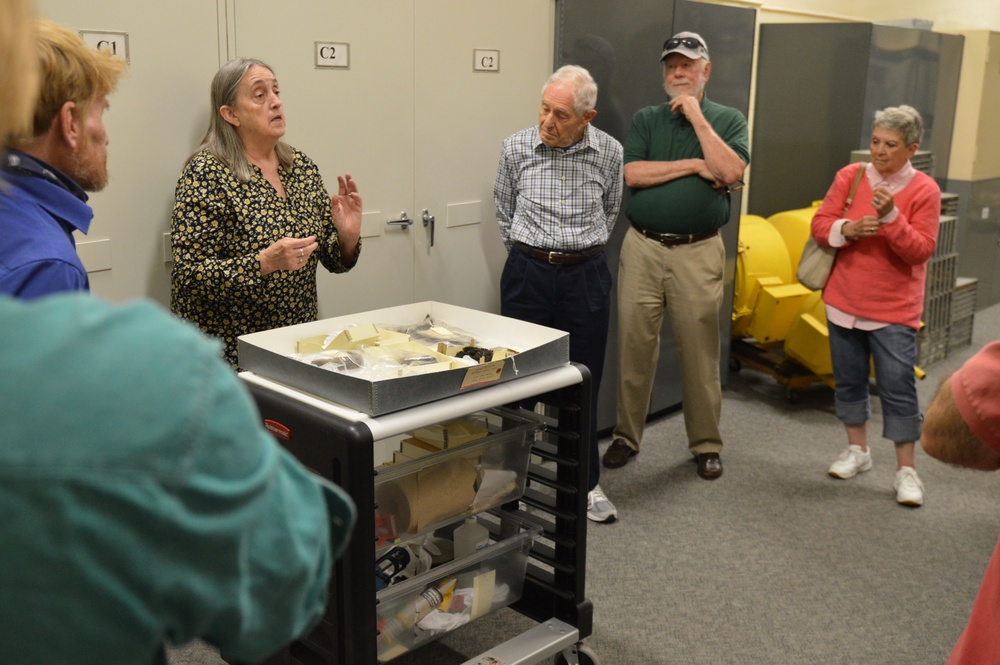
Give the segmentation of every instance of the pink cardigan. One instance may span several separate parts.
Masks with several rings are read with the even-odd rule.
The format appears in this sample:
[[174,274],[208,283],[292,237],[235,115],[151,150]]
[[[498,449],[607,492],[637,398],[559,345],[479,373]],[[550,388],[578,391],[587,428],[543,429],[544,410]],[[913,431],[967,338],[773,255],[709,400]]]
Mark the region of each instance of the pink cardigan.
[[[853,242],[839,248],[832,272],[823,292],[824,302],[850,314],[882,322],[900,324],[918,329],[923,307],[927,262],[934,252],[940,220],[940,189],[932,178],[918,171],[910,183],[893,198],[899,214],[895,220],[881,226],[876,236]],[[864,168],[864,164],[852,164],[840,170],[812,221],[811,232],[818,245],[829,246],[830,227],[839,219],[857,220],[866,215],[878,216],[872,203],[873,193],[866,177],[862,177],[852,204],[846,214],[842,214],[850,187],[858,168]]]

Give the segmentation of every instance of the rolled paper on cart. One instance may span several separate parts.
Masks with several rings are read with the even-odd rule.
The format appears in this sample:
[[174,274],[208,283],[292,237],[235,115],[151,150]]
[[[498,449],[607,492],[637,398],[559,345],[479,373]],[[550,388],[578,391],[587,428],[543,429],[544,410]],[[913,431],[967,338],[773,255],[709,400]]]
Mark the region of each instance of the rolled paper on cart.
[[418,503],[418,488],[415,474],[410,474],[375,486],[375,500],[380,514],[393,516],[397,536],[410,532],[411,527],[415,524],[412,507]]
[[419,531],[438,521],[462,514],[469,508],[475,496],[475,485],[478,475],[475,463],[467,457],[445,461],[422,470],[417,475],[417,482],[419,489],[419,500],[416,511],[412,514],[416,519],[416,530]]
[[394,515],[398,533],[416,533],[438,521],[462,514],[469,508],[475,496],[475,484],[478,476],[475,463],[468,459],[454,459],[441,462],[395,480],[385,482],[376,487],[376,501],[380,512]]

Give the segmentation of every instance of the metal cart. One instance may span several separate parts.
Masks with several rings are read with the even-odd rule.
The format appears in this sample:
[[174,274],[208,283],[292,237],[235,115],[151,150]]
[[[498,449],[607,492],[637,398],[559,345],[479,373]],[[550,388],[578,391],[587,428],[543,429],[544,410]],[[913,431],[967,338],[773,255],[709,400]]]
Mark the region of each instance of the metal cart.
[[597,663],[596,656],[579,642],[592,633],[592,604],[585,598],[586,518],[588,455],[580,433],[589,431],[591,382],[588,368],[574,363],[374,418],[248,372],[241,373],[266,422],[279,423],[287,434],[280,442],[310,469],[341,486],[355,501],[359,517],[347,552],[335,563],[330,588],[330,601],[320,625],[269,662],[308,665],[366,665],[379,663],[377,647],[376,595],[373,583],[375,529],[374,516],[373,446],[376,441],[489,408],[532,401],[544,404],[543,429],[534,439],[523,497],[491,511],[502,519],[514,519],[539,525],[543,531],[530,548],[523,593],[510,607],[540,624],[466,662],[470,665],[539,663],[554,656],[557,663],[572,665]]

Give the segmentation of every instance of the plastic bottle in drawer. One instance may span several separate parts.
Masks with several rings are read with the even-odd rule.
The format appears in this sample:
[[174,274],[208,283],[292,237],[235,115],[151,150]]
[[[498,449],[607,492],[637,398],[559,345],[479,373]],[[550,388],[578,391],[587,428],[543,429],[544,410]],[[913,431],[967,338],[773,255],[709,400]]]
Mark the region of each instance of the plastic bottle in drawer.
[[375,511],[377,546],[429,531],[459,516],[474,514],[516,499],[523,495],[534,432],[543,426],[532,414],[496,409],[469,419],[464,419],[416,431],[401,442],[400,451],[434,445],[433,437],[448,429],[468,431],[475,427],[481,427],[482,436],[456,443],[454,438],[424,455],[377,467],[375,479]]
[[515,535],[497,541],[471,554],[434,568],[420,575],[388,587],[377,593],[378,658],[382,663],[440,637],[461,626],[517,601],[522,595],[528,556],[533,542],[540,532],[539,527],[508,517],[508,528],[512,523],[516,531]]

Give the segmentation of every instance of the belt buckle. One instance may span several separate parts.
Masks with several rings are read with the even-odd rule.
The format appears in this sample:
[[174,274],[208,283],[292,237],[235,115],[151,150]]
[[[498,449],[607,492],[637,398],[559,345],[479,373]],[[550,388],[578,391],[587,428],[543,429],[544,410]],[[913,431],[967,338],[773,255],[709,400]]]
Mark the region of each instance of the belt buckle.
[[546,253],[546,262],[552,265],[557,265],[561,264],[564,259],[568,256],[566,253],[557,251],[550,251]]
[[695,234],[662,234],[660,241],[665,247],[673,247],[686,244],[691,244]]

